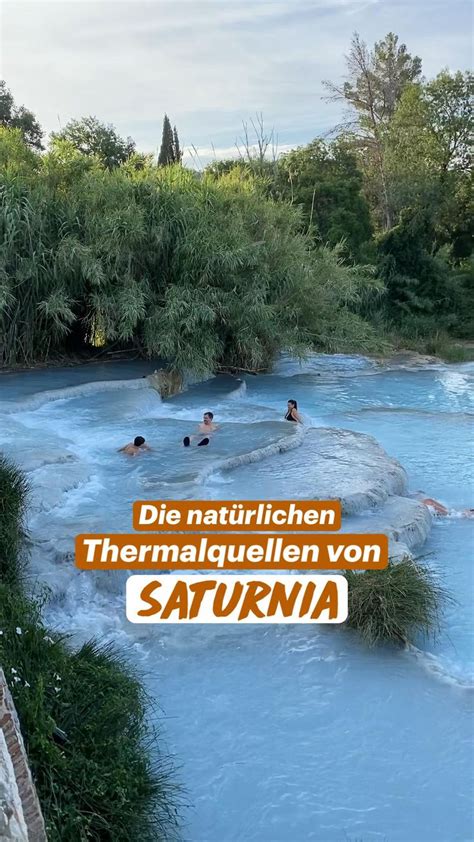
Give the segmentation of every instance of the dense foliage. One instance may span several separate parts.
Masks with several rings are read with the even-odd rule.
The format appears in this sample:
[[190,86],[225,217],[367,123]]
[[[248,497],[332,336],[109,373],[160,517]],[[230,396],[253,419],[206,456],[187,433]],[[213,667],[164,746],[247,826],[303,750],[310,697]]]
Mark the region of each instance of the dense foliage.
[[0,161],[5,144],[9,153],[0,188],[0,338],[4,363],[29,362],[61,350],[114,342],[131,343],[146,354],[163,356],[173,368],[205,372],[225,365],[256,369],[269,365],[276,351],[287,346],[298,352],[312,344],[325,348],[373,347],[373,331],[350,311],[378,283],[368,271],[345,264],[338,249],[317,248],[301,227],[301,212],[288,204],[268,199],[256,178],[241,179],[232,172],[216,180],[210,176],[201,178],[181,166],[133,168],[126,165],[109,171],[96,157],[83,155],[65,141],[38,160],[25,160],[20,148],[16,162],[12,158],[21,142],[5,129],[0,137]]
[[421,59],[412,56],[392,32],[371,51],[356,33],[347,60],[348,80],[341,86],[329,84],[331,95],[348,105],[348,119],[342,128],[345,142],[356,156],[363,178],[364,192],[371,207],[375,231],[375,261],[379,276],[388,291],[381,307],[370,305],[373,318],[407,337],[435,336],[444,330],[463,338],[472,336],[472,312],[474,277],[472,267],[474,216],[473,212],[470,139],[474,128],[472,105],[474,86],[472,74],[443,70],[432,80],[421,80]]
[[95,156],[104,166],[110,169],[118,166],[128,160],[135,151],[135,142],[130,138],[124,139],[120,137],[112,125],[106,125],[93,116],[89,116],[78,120],[71,120],[60,132],[52,133],[51,138],[53,148],[59,142],[66,141],[75,149],[85,155]]
[[364,258],[364,250],[371,239],[373,232],[369,205],[363,193],[363,178],[354,153],[344,142],[326,143],[316,140],[304,148],[291,151],[280,158],[277,165],[276,192],[288,201],[302,207],[305,225],[314,227],[316,238],[333,246],[343,242],[347,258],[359,261]]
[[405,644],[419,634],[435,635],[439,628],[441,605],[450,598],[439,585],[433,572],[427,567],[406,557],[398,562],[390,562],[384,570],[362,571],[345,571],[349,586],[349,612],[347,625],[357,631],[370,646],[383,642]]
[[[433,80],[421,81],[421,59],[412,56],[392,32],[370,50],[356,33],[347,60],[347,78],[343,84],[326,83],[331,97],[342,102],[348,109],[344,120],[335,130],[336,137],[332,142],[317,140],[270,161],[247,153],[235,161],[214,162],[207,170],[217,179],[235,167],[243,179],[248,172],[257,172],[265,184],[267,194],[301,208],[303,229],[317,244],[342,242],[342,256],[350,263],[372,263],[385,291],[382,296],[372,289],[358,312],[373,322],[381,333],[399,343],[435,351],[447,348],[449,336],[467,339],[473,336],[474,289],[473,254],[474,209],[472,187],[470,139],[474,128],[472,101],[474,91],[472,74],[444,70]],[[257,128],[254,145],[257,153],[265,136]]]
[[262,114],[244,126],[236,160],[213,162],[202,174],[183,167],[178,134],[165,114],[159,160],[136,151],[134,141],[121,138],[112,126],[91,117],[73,121],[52,137],[47,154],[38,154],[31,113],[17,107],[4,83],[0,89],[0,358],[4,365],[27,364],[56,355],[116,344],[165,359],[171,369],[190,368],[200,373],[228,366],[262,370],[281,347],[299,354],[310,348],[331,351],[384,349],[388,337],[396,342],[436,348],[450,337],[472,338],[474,293],[472,176],[470,170],[473,74],[444,70],[434,79],[423,81],[421,63],[391,32],[370,50],[356,33],[347,58],[347,78],[343,84],[328,83],[330,95],[347,105],[347,117],[332,140],[317,140],[278,157],[274,131],[266,130]]
[[0,126],[18,129],[26,143],[30,147],[37,150],[43,149],[42,141],[43,135],[41,127],[34,114],[23,106],[16,106],[11,91],[8,89],[4,80],[0,80]]
[[27,483],[25,477],[11,464],[0,457],[0,580],[9,584],[15,584],[20,582],[24,559],[23,546],[26,537],[23,529],[25,505],[27,493]]
[[15,703],[50,842],[128,842],[132,839],[154,842],[174,839],[176,791],[171,782],[169,764],[159,754],[155,735],[148,726],[149,704],[143,687],[130,666],[111,649],[91,642],[74,651],[64,638],[46,628],[42,622],[40,601],[25,595],[18,572],[17,553],[20,549],[26,488],[23,477],[12,465],[0,458],[0,604],[0,663],[6,675]]
[[181,163],[182,155],[176,126],[172,129],[168,115],[165,114],[163,122],[162,139],[160,150],[158,156],[158,166],[166,166],[172,164]]

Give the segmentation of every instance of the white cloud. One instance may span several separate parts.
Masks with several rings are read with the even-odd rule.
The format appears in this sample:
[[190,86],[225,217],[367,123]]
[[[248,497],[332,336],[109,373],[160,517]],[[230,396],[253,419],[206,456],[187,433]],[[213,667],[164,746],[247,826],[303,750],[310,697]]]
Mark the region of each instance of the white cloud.
[[469,6],[466,0],[452,0],[450,7],[440,0],[308,0],[154,0],[95,0],[3,0],[2,72],[17,101],[34,110],[48,133],[72,118],[92,113],[116,125],[121,134],[134,136],[140,149],[151,150],[159,146],[163,113],[167,111],[177,127],[183,144],[209,150],[213,143],[220,149],[231,149],[244,121],[262,110],[268,126],[275,126],[281,144],[293,145],[310,139],[339,121],[339,109],[322,101],[322,79],[341,77],[352,32],[357,29],[370,44],[390,30],[398,31],[410,50],[424,57],[425,72],[430,76],[443,66],[464,67],[470,63]]

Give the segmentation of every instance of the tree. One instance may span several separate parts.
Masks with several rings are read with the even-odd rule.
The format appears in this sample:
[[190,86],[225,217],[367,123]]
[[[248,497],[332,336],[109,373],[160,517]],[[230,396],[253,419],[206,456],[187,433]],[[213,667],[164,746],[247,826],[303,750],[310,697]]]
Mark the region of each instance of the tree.
[[53,145],[57,141],[64,140],[68,141],[80,152],[85,155],[92,155],[97,157],[107,169],[112,169],[127,161],[135,150],[135,142],[129,137],[125,140],[119,136],[113,125],[103,123],[93,116],[89,116],[78,120],[71,120],[61,132],[51,134]]
[[472,220],[473,216],[470,169],[470,141],[474,128],[474,120],[470,105],[474,91],[473,74],[459,72],[451,74],[445,69],[433,80],[425,84],[419,83],[408,86],[400,99],[386,136],[386,163],[391,195],[396,212],[407,206],[429,207],[435,221],[436,241],[438,245],[448,243],[452,246],[454,259],[467,257],[472,249]]
[[365,259],[365,247],[372,236],[372,228],[369,205],[363,193],[363,178],[352,149],[342,139],[329,143],[316,139],[306,146],[295,149],[274,160],[260,156],[249,148],[249,154],[242,154],[239,158],[212,162],[206,167],[205,174],[210,178],[217,180],[231,174],[235,183],[250,184],[263,195],[298,206],[301,210],[302,229],[305,234],[310,230],[317,242],[335,246],[344,241],[343,253],[352,260]]
[[362,347],[372,331],[351,311],[361,296],[374,287],[361,269],[343,263],[337,250],[317,249],[302,229],[300,209],[286,202],[270,200],[263,195],[258,181],[240,180],[232,172],[218,179],[204,176],[200,179],[183,166],[151,167],[130,174],[127,164],[108,172],[94,156],[85,156],[64,140],[58,152],[49,152],[35,173],[3,173],[0,194],[0,228],[6,232],[0,255],[0,357],[6,365],[46,358],[51,354],[83,351],[107,343],[132,344],[148,355],[166,359],[171,370],[207,373],[223,367],[259,370],[269,366],[279,348],[301,351],[312,345],[332,350]]
[[180,148],[179,138],[177,132],[176,125],[173,130],[173,147],[174,161],[177,163],[181,163],[182,157],[182,152]]
[[41,160],[40,156],[27,146],[23,135],[20,129],[8,128],[0,125],[0,172],[4,175],[9,175],[20,174],[24,175],[31,174],[38,170]]
[[[420,57],[412,57],[408,52],[405,44],[398,45],[398,36],[390,32],[383,41],[376,42],[372,59],[372,67],[373,81],[372,90],[376,115],[379,120],[386,123],[390,120],[401,97],[405,88],[416,80],[420,78],[422,66]],[[366,94],[370,94],[368,88]]]
[[424,91],[426,105],[431,131],[434,136],[439,152],[439,161],[443,172],[453,168],[467,172],[470,168],[472,162],[471,153],[472,134],[474,130],[474,113],[472,109],[472,102],[474,94],[474,76],[471,72],[450,74],[448,70],[443,70],[437,77],[425,86]]
[[435,237],[432,217],[428,211],[407,209],[402,212],[399,224],[383,235],[378,242],[378,255],[379,275],[386,285],[388,314],[402,320],[408,315],[436,317],[438,326],[442,326],[442,317],[449,312],[450,295],[449,284],[450,269],[441,258],[433,255],[432,248]]
[[[387,147],[392,167],[398,162],[413,177],[420,168],[437,176],[450,171],[468,171],[470,167],[470,141],[474,127],[474,119],[471,105],[474,92],[474,75],[468,72],[450,74],[448,70],[443,70],[436,78],[425,84],[419,83],[410,85],[405,89],[394,114],[387,137]],[[401,166],[397,174],[401,176]]]
[[158,166],[165,166],[174,162],[174,139],[171,124],[167,115],[165,113],[163,121],[162,139],[161,146],[158,158]]
[[362,246],[369,241],[372,235],[369,206],[362,192],[363,180],[353,152],[341,140],[330,144],[315,139],[310,144],[283,155],[278,161],[277,191],[284,198],[302,207],[306,227],[313,226],[320,240],[333,246],[344,240],[352,259],[360,259]]
[[0,80],[0,125],[11,128],[20,130],[27,145],[31,148],[37,150],[43,150],[42,140],[43,132],[34,114],[23,106],[15,106],[14,99],[4,80]]
[[170,121],[166,113],[163,122],[162,141],[158,159],[158,166],[165,166],[177,163],[181,163],[182,157],[176,125],[173,130]]
[[376,172],[374,192],[383,226],[387,229],[391,227],[393,218],[384,157],[384,140],[386,129],[405,88],[421,76],[421,60],[408,54],[405,44],[398,45],[398,36],[390,32],[385,39],[375,44],[372,53],[356,32],[352,39],[350,52],[346,59],[349,76],[342,86],[329,82],[324,83],[330,93],[330,99],[345,102],[349,107],[349,117],[344,127],[352,133],[355,147],[359,149],[366,172]]
[[243,131],[242,135],[236,145],[237,151],[241,160],[250,164],[256,172],[262,173],[268,170],[268,153],[271,152],[271,159],[274,163],[277,158],[277,141],[274,128],[267,130],[262,113],[258,113],[255,118],[250,120],[253,136],[252,138],[247,122],[244,121],[242,125]]

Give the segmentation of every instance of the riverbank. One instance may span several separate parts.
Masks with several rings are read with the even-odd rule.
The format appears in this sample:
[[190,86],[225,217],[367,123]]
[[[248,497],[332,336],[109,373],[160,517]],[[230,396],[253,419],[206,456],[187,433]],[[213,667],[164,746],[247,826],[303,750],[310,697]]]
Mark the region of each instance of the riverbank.
[[388,339],[393,346],[393,352],[380,358],[386,361],[392,356],[405,355],[413,355],[425,360],[449,363],[460,363],[474,361],[474,341],[457,339],[450,337],[445,334],[436,334],[431,336],[410,338],[394,336]]
[[[389,347],[382,353],[366,353],[367,357],[385,363],[405,359],[419,364],[468,362],[474,360],[474,341],[450,338],[446,336],[422,337],[410,340],[393,335],[389,341]],[[69,368],[137,361],[141,360],[145,362],[148,358],[137,351],[129,349],[115,350],[110,349],[105,351],[77,354],[57,355],[45,360],[37,361],[28,366],[21,364],[17,366],[0,366],[0,375],[61,368]],[[253,371],[231,367],[225,367],[215,373],[243,374],[260,374],[269,373],[264,369]],[[154,361],[154,365],[164,365],[163,361]]]
[[34,362],[29,365],[22,364],[6,366],[0,366],[0,375],[5,374],[19,374],[24,372],[45,370],[57,368],[69,368],[99,364],[116,363],[122,361],[131,361],[142,359],[141,355],[135,351],[125,349],[116,351],[110,350],[106,351],[77,354],[56,355],[44,360],[39,360]]

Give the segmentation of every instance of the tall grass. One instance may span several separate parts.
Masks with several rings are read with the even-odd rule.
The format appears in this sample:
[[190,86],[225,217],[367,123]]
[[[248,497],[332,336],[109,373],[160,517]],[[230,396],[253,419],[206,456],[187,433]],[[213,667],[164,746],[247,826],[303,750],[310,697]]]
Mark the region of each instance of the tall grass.
[[390,562],[386,569],[362,572],[346,571],[349,588],[349,611],[347,625],[357,631],[370,647],[382,641],[405,644],[417,634],[434,635],[439,630],[441,607],[450,597],[438,583],[433,572],[424,564],[406,558],[396,563]]
[[130,842],[133,838],[146,842],[167,842],[176,836],[178,797],[170,764],[159,748],[159,736],[150,725],[151,704],[137,674],[127,661],[110,648],[91,641],[76,651],[66,638],[50,631],[42,624],[41,601],[26,594],[22,586],[17,554],[21,548],[25,487],[21,474],[10,464],[2,462],[0,466],[0,552],[1,568],[0,591],[0,663],[6,674],[18,713],[28,756],[46,823],[49,842]]
[[0,455],[0,581],[14,584],[19,582],[25,562],[24,540],[25,536],[24,518],[28,491],[27,481],[22,473],[18,471],[14,465]]
[[267,366],[276,351],[285,346],[300,354],[309,346],[341,350],[359,341],[373,343],[375,334],[362,319],[352,313],[353,305],[377,283],[364,269],[344,266],[339,250],[315,249],[313,240],[302,234],[300,210],[287,204],[270,200],[257,179],[240,180],[232,172],[217,180],[209,176],[199,177],[182,167],[105,170],[77,152],[43,155],[33,168],[20,160],[14,171],[0,162],[0,342],[4,364],[29,363],[75,346],[83,349],[103,342],[133,343],[142,353],[167,359],[171,368],[206,372],[224,365],[255,369]]

